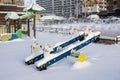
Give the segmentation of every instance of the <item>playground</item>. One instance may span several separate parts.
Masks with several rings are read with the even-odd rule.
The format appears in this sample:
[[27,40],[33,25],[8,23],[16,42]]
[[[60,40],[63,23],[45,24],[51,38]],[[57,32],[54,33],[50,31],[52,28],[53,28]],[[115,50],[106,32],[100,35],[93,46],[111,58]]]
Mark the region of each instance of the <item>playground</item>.
[[[0,67],[0,72],[1,70],[0,76],[2,80],[6,80],[8,79],[15,80],[19,80],[24,79],[22,80],[30,79],[28,80],[41,79],[45,79],[52,80],[56,78],[58,80],[67,80],[65,79],[74,80],[81,80],[79,79],[88,80],[118,80],[120,79],[119,75],[120,73],[119,69],[120,65],[119,63],[120,59],[120,49],[119,51],[120,46],[118,42],[118,44],[104,44],[94,43],[101,34],[101,32],[97,31],[92,32],[90,28],[88,28],[85,30],[79,31],[75,31],[78,30],[71,27],[71,31],[66,34],[48,32],[42,31],[42,32],[38,30],[34,33],[31,26],[30,28],[30,37],[23,35],[22,34],[20,29],[16,33],[12,33],[1,35],[0,48],[1,53],[0,62],[2,63]],[[34,36],[36,36],[36,39],[34,39]],[[35,48],[37,47],[38,49]]]
[[[25,15],[21,16],[21,20],[22,19],[30,17],[34,18],[32,28],[31,26],[28,18],[28,36],[24,35],[23,35],[21,30],[16,31],[16,33],[9,33],[0,35],[0,54],[1,52],[0,61],[1,64],[0,69],[0,79],[5,80],[9,80],[7,79],[14,80],[39,80],[37,79],[46,80],[55,80],[53,79],[62,80],[120,80],[120,63],[119,65],[120,59],[120,47],[119,43],[115,44],[106,44],[94,43],[97,41],[101,34],[101,32],[97,31],[98,27],[96,30],[92,31],[92,29],[88,27],[87,26],[85,30],[76,31],[78,30],[73,28],[75,27],[71,27],[70,32],[69,30],[67,34],[59,34],[59,29],[56,28],[54,33],[49,31],[47,32],[43,31],[44,28],[40,28],[43,30],[41,32],[40,29],[36,31],[37,26],[36,28],[35,15],[37,10],[42,11],[37,9],[36,10],[32,10],[34,6],[35,5],[31,5],[30,7],[25,9],[28,9],[31,13],[31,11],[35,14]],[[119,26],[118,28],[114,30],[118,30]]]
[[[120,79],[119,75],[120,73],[119,69],[120,65],[119,63],[120,59],[119,56],[120,58],[120,46],[115,44],[111,45],[109,45],[93,43],[79,50],[77,53],[78,55],[80,52],[84,53],[87,59],[87,63],[83,64],[77,64],[77,58],[72,57],[68,57],[63,59],[52,65],[47,68],[47,70],[40,71],[37,69],[36,68],[34,64],[32,65],[26,65],[25,62],[24,63],[26,57],[30,56],[31,52],[31,46],[34,41],[31,39],[27,39],[20,41],[12,41],[4,42],[0,43],[1,46],[0,47],[1,54],[0,61],[1,64],[0,69],[1,73],[0,74],[0,78],[3,80],[9,80],[7,79],[14,80],[19,80],[24,79],[22,80],[30,79],[28,80],[39,79],[46,79],[51,80],[55,79],[60,80],[68,80],[66,79],[73,80],[81,80],[79,79],[88,80],[118,80]],[[43,32],[37,32],[37,40],[42,46],[42,48],[45,47],[45,44],[48,43],[52,46],[54,46],[56,43],[63,42],[71,38],[71,35],[60,34]],[[84,65],[86,64],[88,65],[78,68],[78,66],[80,66]]]
[[[99,31],[93,32],[92,31],[90,27],[86,27],[85,30],[80,32],[75,29],[76,28],[71,27],[70,32],[70,34],[72,34],[71,36],[73,37],[63,42],[56,43],[54,47],[53,45],[53,47],[47,44],[45,46],[43,49],[43,51],[39,52],[39,43],[38,43],[35,41],[31,47],[31,52],[32,54],[28,57],[25,59],[25,63],[28,65],[33,64],[37,61],[38,61],[36,64],[37,69],[41,71],[44,70],[48,69],[46,68],[57,62],[69,56],[76,56],[75,52],[84,47],[88,45],[93,42],[96,42],[98,39],[101,33]],[[76,55],[78,56],[81,54]],[[78,59],[80,58],[78,57],[77,57]]]

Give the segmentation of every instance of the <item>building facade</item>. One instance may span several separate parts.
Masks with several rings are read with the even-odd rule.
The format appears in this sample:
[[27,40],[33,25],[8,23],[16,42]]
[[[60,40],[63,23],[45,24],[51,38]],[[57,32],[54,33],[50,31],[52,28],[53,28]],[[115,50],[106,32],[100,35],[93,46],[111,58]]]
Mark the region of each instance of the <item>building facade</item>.
[[102,15],[107,15],[107,0],[99,0],[99,11],[100,11],[99,15],[104,16]]
[[82,10],[83,16],[88,16],[86,15],[94,14],[105,15],[107,12],[107,1],[105,0],[82,0]]
[[111,15],[120,16],[120,1],[118,0],[107,0],[108,5],[107,6],[108,11],[108,15]]
[[120,0],[113,0],[114,6],[113,7],[113,11],[114,11],[116,15],[120,16]]
[[37,0],[36,2],[41,6],[45,8],[46,8],[46,13],[49,14],[55,14],[55,15],[67,17],[67,18],[72,16],[73,17],[77,17],[75,18],[81,17],[79,16],[85,17],[91,14],[97,14],[101,16],[114,15],[120,15],[120,1],[118,0]]
[[[1,26],[4,25],[2,26],[6,25],[5,15],[10,12],[15,11],[13,12],[17,12],[18,15],[22,15],[26,13],[24,11],[23,13],[24,4],[24,0],[0,0],[0,24]],[[13,25],[14,24],[12,20],[11,25]]]
[[38,0],[35,2],[46,9],[46,13],[49,14],[54,14],[59,16],[63,16],[67,18],[70,17],[79,17],[79,16],[81,13],[81,9],[82,9],[80,5],[81,5],[81,0]]

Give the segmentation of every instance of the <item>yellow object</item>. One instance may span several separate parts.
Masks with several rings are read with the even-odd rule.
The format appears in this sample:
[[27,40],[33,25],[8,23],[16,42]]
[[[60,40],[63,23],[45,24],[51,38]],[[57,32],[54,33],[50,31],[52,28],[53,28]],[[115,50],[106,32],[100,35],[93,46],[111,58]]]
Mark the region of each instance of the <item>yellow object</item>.
[[86,62],[87,61],[86,56],[82,53],[81,52],[77,60],[79,62]]
[[2,35],[0,39],[0,41],[7,41],[11,38],[11,34],[4,34],[6,35]]
[[39,20],[40,17],[39,14],[35,14],[35,20]]

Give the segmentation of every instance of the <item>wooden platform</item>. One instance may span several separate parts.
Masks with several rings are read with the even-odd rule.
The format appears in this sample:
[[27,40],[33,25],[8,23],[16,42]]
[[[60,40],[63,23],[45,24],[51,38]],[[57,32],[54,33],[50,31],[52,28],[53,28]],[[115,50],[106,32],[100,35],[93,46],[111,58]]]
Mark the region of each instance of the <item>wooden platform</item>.
[[97,43],[110,44],[118,44],[116,43],[120,42],[120,38],[116,37],[110,37],[112,38],[108,37],[100,37],[99,41],[97,41]]

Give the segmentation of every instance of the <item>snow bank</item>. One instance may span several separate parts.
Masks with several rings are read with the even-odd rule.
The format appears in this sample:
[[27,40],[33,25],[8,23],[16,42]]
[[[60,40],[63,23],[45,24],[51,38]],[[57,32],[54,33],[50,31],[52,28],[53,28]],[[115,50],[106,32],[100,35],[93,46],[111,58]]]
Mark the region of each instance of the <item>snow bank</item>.
[[[66,32],[69,31],[70,27],[72,26],[76,28],[76,29],[80,31],[85,29],[86,26],[90,26],[91,27],[93,31],[99,31],[103,33],[100,35],[105,36],[115,37],[119,35],[120,35],[120,23],[108,23],[110,24],[104,23],[98,24],[93,22],[89,23],[85,23],[81,22],[82,23],[69,23],[61,24],[57,25],[59,24],[50,25],[46,25],[45,27],[45,24],[43,28],[48,27],[55,28],[60,29],[58,28],[62,29],[62,32],[68,33]],[[40,26],[36,27],[38,28],[42,27]],[[61,30],[58,31],[60,32]]]
[[92,65],[91,64],[90,62],[75,62],[75,63],[72,67],[72,69],[83,69],[88,67]]
[[59,16],[54,15],[50,15],[48,16],[44,16],[40,18],[41,21],[50,20],[66,20],[66,18]]
[[120,18],[118,17],[111,16],[105,19],[102,20],[106,23],[120,23]]
[[[30,47],[32,43],[31,39],[29,40],[27,39],[26,41],[9,43],[10,44],[4,44],[0,43],[0,54],[1,52],[0,61],[1,64],[0,69],[0,79],[3,80],[39,80],[37,79],[44,80],[55,80],[53,79],[62,80],[120,80],[120,63],[119,65],[120,59],[120,45],[112,45],[96,44],[94,43],[85,47],[85,48],[80,49],[80,53],[81,51],[85,53],[89,62],[88,63],[90,62],[90,65],[85,67],[81,68],[82,71],[79,70],[71,70],[71,66],[74,69],[76,69],[76,67],[74,67],[73,66],[73,62],[77,61],[76,60],[70,58],[70,62],[69,63],[67,59],[64,59],[60,61],[54,65],[50,66],[47,70],[43,71],[37,71],[35,65],[32,65],[28,66],[24,64],[24,58],[25,58],[31,54],[31,47]],[[70,38],[70,35],[66,35],[53,33],[39,32],[37,32],[37,39],[43,46],[45,43],[49,43],[51,45],[56,45],[54,44],[61,41],[65,41],[65,40]],[[83,66],[84,64],[76,63],[76,66]],[[78,67],[77,69],[79,69]]]
[[87,19],[92,19],[99,20],[100,18],[98,15],[94,14],[89,16],[88,15]]

